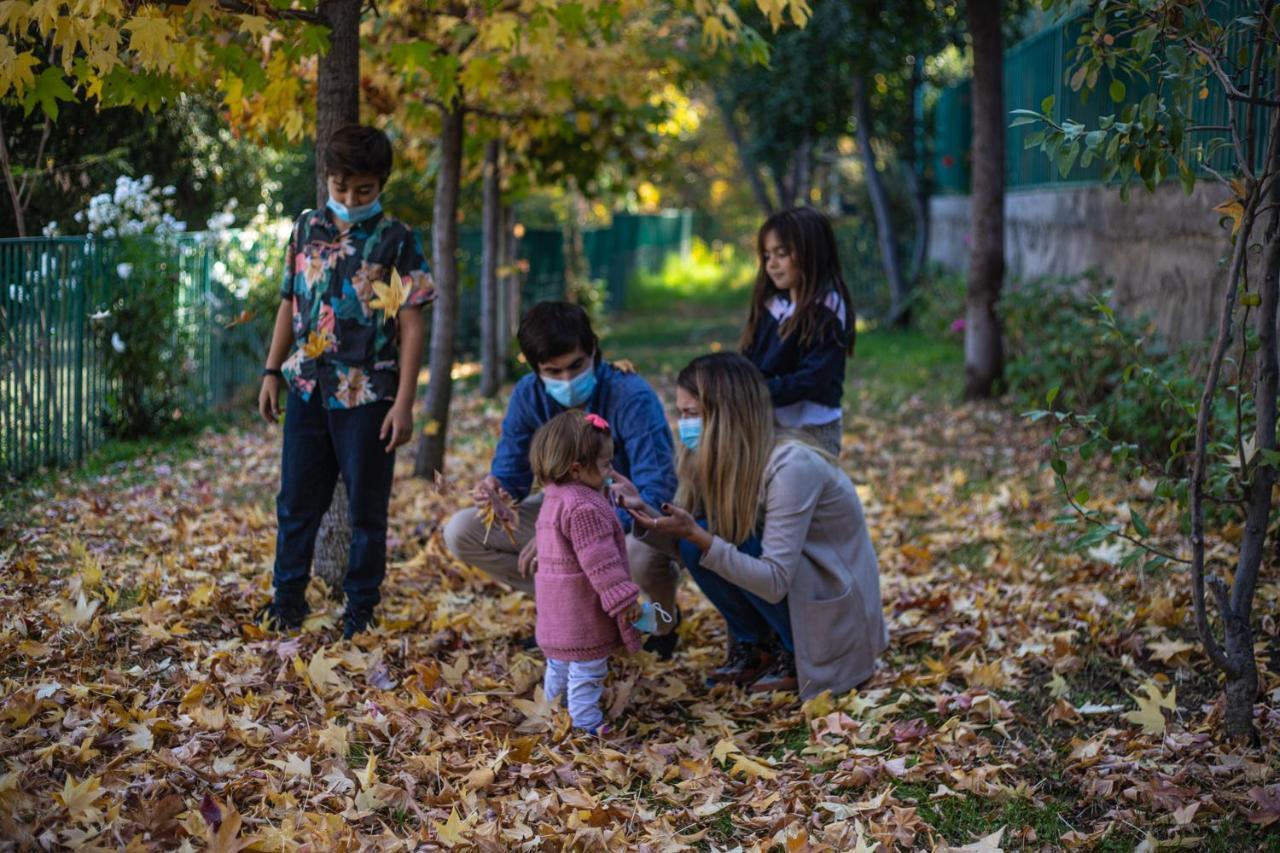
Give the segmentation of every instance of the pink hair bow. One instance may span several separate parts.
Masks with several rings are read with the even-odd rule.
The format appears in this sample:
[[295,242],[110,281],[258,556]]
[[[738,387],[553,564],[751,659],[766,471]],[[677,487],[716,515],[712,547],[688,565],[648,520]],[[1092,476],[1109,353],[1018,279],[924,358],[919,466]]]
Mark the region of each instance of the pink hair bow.
[[585,415],[585,421],[591,426],[597,429],[605,431],[609,431],[610,427],[607,421],[599,415],[594,413],[589,413]]

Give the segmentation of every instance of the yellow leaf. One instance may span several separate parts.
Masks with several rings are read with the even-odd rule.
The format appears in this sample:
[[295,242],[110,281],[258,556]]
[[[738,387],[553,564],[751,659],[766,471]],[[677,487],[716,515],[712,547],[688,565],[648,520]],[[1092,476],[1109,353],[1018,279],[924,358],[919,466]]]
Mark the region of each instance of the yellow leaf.
[[468,834],[478,818],[477,814],[472,814],[465,820],[460,820],[456,806],[451,809],[450,817],[444,824],[437,821],[431,821],[438,840],[447,847],[451,848],[457,845],[469,843]]
[[163,72],[169,70],[174,63],[173,31],[171,23],[168,19],[152,14],[139,14],[123,27],[130,33],[129,46],[136,54],[141,63],[148,68]]
[[244,15],[239,18],[239,32],[246,33],[251,35],[256,39],[261,39],[268,35],[270,24],[269,19],[256,15]]
[[98,777],[90,777],[82,782],[75,781],[74,777],[68,774],[61,792],[55,794],[55,798],[65,807],[73,819],[89,813],[93,808],[93,804],[101,795],[101,785]]
[[15,96],[20,96],[28,89],[34,85],[35,80],[32,68],[39,64],[39,59],[32,53],[15,53],[7,43],[0,43],[0,97],[4,96],[12,89]]
[[143,723],[135,723],[129,726],[130,735],[123,740],[129,746],[131,751],[142,752],[148,752],[154,747],[154,740],[151,730]]
[[712,755],[713,759],[722,763],[726,762],[730,756],[741,752],[740,748],[731,740],[723,737],[716,745],[713,750]]
[[433,437],[439,434],[440,429],[440,425],[439,421],[435,419],[430,419],[424,426],[422,431],[424,435],[431,436]]
[[284,761],[276,759],[266,759],[267,763],[284,771],[286,776],[310,779],[312,775],[311,759],[308,755],[305,759],[295,753],[289,752]]
[[760,778],[771,780],[777,778],[777,773],[773,769],[742,754],[737,754],[729,773],[733,775],[741,772],[747,777],[755,779]]
[[376,773],[377,757],[375,753],[371,751],[368,754],[368,761],[364,770],[355,772],[355,776],[360,783],[362,790],[369,790],[377,781]]
[[1172,640],[1163,640],[1158,642],[1150,644],[1149,648],[1152,653],[1152,658],[1158,661],[1169,662],[1195,649],[1195,645],[1187,642]]
[[1140,725],[1146,734],[1155,735],[1162,735],[1166,727],[1166,722],[1161,709],[1176,711],[1176,686],[1166,695],[1162,694],[1159,687],[1152,681],[1147,681],[1139,687],[1147,696],[1133,696],[1140,709],[1122,714],[1127,721]]
[[387,318],[395,319],[399,310],[404,303],[407,295],[402,279],[397,270],[392,268],[389,283],[375,282],[372,286],[377,296],[368,303],[370,308],[382,310]]
[[514,47],[516,42],[516,32],[519,22],[515,15],[508,13],[499,13],[488,19],[482,24],[479,35],[480,46],[484,49],[489,50],[507,51]]
[[313,685],[318,688],[330,685],[341,686],[343,681],[335,669],[338,660],[324,657],[323,649],[319,649],[312,657],[307,668],[308,675]]
[[81,591],[74,605],[68,602],[63,602],[62,617],[64,624],[71,626],[80,626],[91,622],[97,610],[102,602],[98,600],[87,601],[85,594]]
[[1056,699],[1063,697],[1068,691],[1068,687],[1067,683],[1061,674],[1056,673],[1049,683],[1050,695]]
[[1232,220],[1232,236],[1236,235],[1240,229],[1244,212],[1243,206],[1239,199],[1232,199],[1218,205],[1213,208],[1214,211],[1220,213],[1224,216],[1229,216]]

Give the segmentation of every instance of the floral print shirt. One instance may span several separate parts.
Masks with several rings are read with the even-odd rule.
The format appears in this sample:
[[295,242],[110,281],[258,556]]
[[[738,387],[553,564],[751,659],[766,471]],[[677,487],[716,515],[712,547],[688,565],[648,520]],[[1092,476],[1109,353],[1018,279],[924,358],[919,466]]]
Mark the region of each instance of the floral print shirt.
[[421,245],[413,230],[398,220],[382,214],[352,225],[345,234],[340,232],[330,211],[324,209],[304,212],[296,222],[287,249],[281,297],[292,301],[294,348],[281,368],[291,390],[306,400],[318,392],[326,409],[350,408],[383,400],[395,400],[399,379],[398,325],[394,310],[389,318],[375,287],[385,292],[393,269],[399,273],[404,291],[401,309],[418,309],[435,297],[432,279]]

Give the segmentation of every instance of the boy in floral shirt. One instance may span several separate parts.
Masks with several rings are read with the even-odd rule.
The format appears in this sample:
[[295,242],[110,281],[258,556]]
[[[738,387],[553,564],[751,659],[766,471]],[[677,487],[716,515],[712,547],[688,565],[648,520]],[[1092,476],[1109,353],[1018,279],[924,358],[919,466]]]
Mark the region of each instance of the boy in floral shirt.
[[259,412],[270,423],[279,421],[281,388],[287,385],[280,493],[277,498],[278,533],[273,598],[258,615],[276,630],[300,628],[308,612],[305,596],[317,532],[340,474],[347,489],[352,532],[345,590],[344,636],[349,638],[369,626],[385,572],[387,515],[396,448],[409,440],[424,331],[421,307],[434,297],[429,268],[412,228],[382,213],[379,196],[391,169],[392,149],[386,135],[373,128],[351,125],[335,131],[324,154],[329,202],[324,210],[306,211],[297,219],[287,248],[281,298],[259,398]]

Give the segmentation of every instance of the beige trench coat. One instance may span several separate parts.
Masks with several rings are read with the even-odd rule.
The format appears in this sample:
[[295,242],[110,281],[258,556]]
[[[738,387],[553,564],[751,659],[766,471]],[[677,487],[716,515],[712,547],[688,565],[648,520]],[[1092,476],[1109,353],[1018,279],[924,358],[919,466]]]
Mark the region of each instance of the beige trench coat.
[[[877,658],[888,647],[888,632],[882,610],[878,563],[856,490],[845,473],[799,442],[784,442],[774,450],[766,466],[762,488],[763,533],[761,557],[750,557],[717,536],[702,560],[702,566],[772,603],[787,599],[795,643],[799,692],[805,700],[828,690],[838,694],[856,687],[873,674]],[[673,552],[674,540],[651,533],[643,538],[651,545]]]

